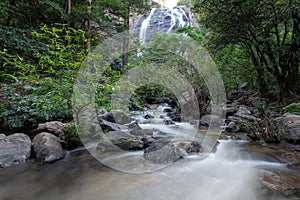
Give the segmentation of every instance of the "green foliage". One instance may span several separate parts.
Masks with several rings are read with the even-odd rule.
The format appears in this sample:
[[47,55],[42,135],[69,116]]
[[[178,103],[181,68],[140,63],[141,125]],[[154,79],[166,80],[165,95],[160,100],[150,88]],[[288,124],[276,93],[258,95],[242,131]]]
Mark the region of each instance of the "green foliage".
[[189,7],[191,6],[191,0],[180,0],[177,2],[177,6],[184,6],[182,5]]
[[75,125],[75,123],[71,122],[69,123],[67,123],[65,129],[65,135],[66,145],[65,145],[67,149],[73,149],[73,148],[78,146],[79,143],[80,145],[80,139],[77,129]]
[[42,96],[35,94],[21,95],[17,93],[10,94],[6,98],[2,98],[3,103],[0,110],[1,128],[3,130],[20,130],[24,131],[29,130],[36,126],[39,123],[54,120],[65,121],[71,119],[72,115],[71,111],[68,104],[67,99],[63,98],[63,95],[56,91],[52,91]]
[[78,70],[87,54],[86,45],[87,41],[85,36],[85,32],[81,30],[69,29],[64,25],[57,25],[51,28],[46,25],[42,25],[39,32],[34,31],[30,34],[37,38],[41,38],[49,43],[48,48],[49,54],[42,54],[36,51],[35,56],[37,64],[32,63],[27,59],[22,57],[17,54],[10,54],[6,51],[0,51],[0,54],[4,62],[3,66],[4,70],[1,74],[1,79],[5,80],[9,77],[13,80],[12,84],[2,83],[3,91],[0,100],[6,105],[2,107],[0,116],[3,130],[10,130],[23,128],[27,129],[32,128],[39,123],[52,120],[67,121],[72,120],[72,113],[70,101],[74,81]]
[[296,103],[293,103],[289,105],[282,108],[283,113],[284,112],[288,112],[300,115],[300,105],[299,101],[298,103],[294,102]]
[[[300,61],[299,57],[300,53],[300,31],[299,27],[300,23],[300,1],[266,0],[225,1],[217,0],[206,0],[208,1],[194,0],[194,12],[198,12],[200,19],[200,23],[207,28],[210,34],[209,47],[215,51],[218,51],[230,45],[237,45],[250,59],[256,71],[256,79],[262,95],[267,94],[269,86],[268,76],[270,75],[277,81],[277,90],[279,90],[281,100],[286,97],[293,97],[292,93],[297,93],[299,90],[299,69]],[[247,66],[252,68],[252,65]]]

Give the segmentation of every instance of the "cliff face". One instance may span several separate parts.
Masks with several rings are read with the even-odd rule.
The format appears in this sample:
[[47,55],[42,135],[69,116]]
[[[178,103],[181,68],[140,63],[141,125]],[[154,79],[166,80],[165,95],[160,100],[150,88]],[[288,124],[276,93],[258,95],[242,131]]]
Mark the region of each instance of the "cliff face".
[[171,33],[178,28],[186,25],[190,25],[190,17],[188,13],[186,13],[184,9],[180,7],[174,7],[173,9],[167,8],[152,8],[151,12],[146,16],[143,16],[137,23],[135,27],[135,35],[140,37],[139,38],[141,39],[142,43],[147,44],[155,33]]

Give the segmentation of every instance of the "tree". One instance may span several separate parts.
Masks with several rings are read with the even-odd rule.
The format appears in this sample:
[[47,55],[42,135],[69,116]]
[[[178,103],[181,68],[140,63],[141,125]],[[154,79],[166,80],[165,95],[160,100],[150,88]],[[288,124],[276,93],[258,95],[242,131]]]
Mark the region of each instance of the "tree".
[[210,33],[210,48],[217,51],[231,44],[235,44],[246,51],[257,71],[257,79],[261,94],[266,94],[267,90],[266,75],[266,71],[273,75],[276,79],[278,84],[280,100],[292,97],[299,92],[300,38],[300,0],[242,0],[244,1],[234,0],[225,1],[217,0],[194,0],[194,11],[198,13],[200,17],[200,23],[207,27]]

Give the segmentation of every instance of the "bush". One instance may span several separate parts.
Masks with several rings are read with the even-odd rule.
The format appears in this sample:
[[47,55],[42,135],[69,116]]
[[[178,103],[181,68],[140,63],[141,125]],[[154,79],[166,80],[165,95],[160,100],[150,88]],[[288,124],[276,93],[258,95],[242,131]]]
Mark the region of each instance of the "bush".
[[63,121],[67,121],[72,119],[72,110],[68,104],[68,100],[64,98],[62,94],[57,90],[53,90],[43,95],[35,94],[35,93],[23,95],[14,92],[10,94],[5,97],[2,97],[0,109],[0,129],[6,131],[20,131],[24,132],[34,128],[40,123],[53,120]]

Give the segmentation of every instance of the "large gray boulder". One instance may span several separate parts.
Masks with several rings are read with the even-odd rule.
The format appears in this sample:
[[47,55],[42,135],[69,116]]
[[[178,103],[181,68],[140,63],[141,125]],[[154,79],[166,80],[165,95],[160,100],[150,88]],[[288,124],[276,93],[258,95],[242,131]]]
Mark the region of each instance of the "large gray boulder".
[[283,115],[283,116],[280,120],[279,125],[283,133],[282,133],[284,138],[289,142],[298,145],[300,145],[300,116],[292,114],[287,113]]
[[36,134],[40,133],[45,132],[51,133],[58,137],[63,138],[64,136],[66,125],[64,123],[57,121],[51,121],[49,122],[38,124],[38,127],[30,132]]
[[59,138],[51,134],[46,132],[42,132],[34,137],[33,142],[33,149],[38,160],[45,162],[52,162],[63,158],[65,154],[64,155],[64,151],[60,143],[61,141]]
[[120,131],[128,128],[126,127],[128,126],[118,124],[116,123],[111,122],[104,120],[100,121],[99,123],[102,129],[102,131],[108,132],[109,131]]
[[172,141],[169,139],[165,138],[161,138],[161,139],[154,140],[144,151],[144,158],[155,163],[170,163],[175,161],[181,158],[185,155],[189,153],[197,153],[202,152],[202,148],[201,148],[200,144],[194,141]]
[[2,168],[9,167],[15,165],[22,164],[20,163],[25,163],[30,156],[31,152],[31,142],[30,137],[22,133],[15,133],[15,134],[7,136],[3,135],[5,134],[0,134],[0,167]]

